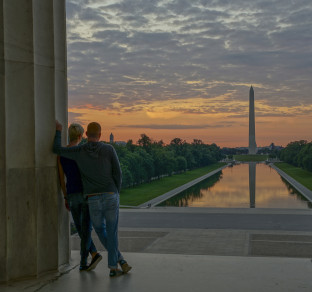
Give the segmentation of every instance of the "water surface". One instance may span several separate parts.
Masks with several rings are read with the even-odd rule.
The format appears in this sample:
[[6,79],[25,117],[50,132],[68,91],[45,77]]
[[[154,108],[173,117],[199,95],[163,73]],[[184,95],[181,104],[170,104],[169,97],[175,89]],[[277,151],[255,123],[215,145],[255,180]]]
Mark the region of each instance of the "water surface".
[[279,208],[302,209],[312,208],[311,204],[273,169],[266,164],[251,162],[225,168],[220,172],[161,204],[161,206],[206,207],[239,208]]

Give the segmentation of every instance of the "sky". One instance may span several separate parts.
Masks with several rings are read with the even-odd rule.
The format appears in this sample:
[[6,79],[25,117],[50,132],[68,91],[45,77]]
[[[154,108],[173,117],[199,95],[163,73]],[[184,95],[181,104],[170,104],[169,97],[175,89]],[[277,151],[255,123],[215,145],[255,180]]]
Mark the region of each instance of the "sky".
[[299,140],[312,140],[312,5],[311,0],[231,0],[67,0],[67,22],[69,123],[77,122],[85,126],[94,120],[102,125],[102,138],[108,142],[111,131],[116,141],[138,140],[143,132],[155,141],[163,140],[166,144],[177,137],[190,142],[197,138],[208,144],[214,143],[222,147],[248,146],[249,87],[253,86],[255,93],[256,139],[257,146],[266,146],[273,142],[277,145],[286,146],[289,142]]

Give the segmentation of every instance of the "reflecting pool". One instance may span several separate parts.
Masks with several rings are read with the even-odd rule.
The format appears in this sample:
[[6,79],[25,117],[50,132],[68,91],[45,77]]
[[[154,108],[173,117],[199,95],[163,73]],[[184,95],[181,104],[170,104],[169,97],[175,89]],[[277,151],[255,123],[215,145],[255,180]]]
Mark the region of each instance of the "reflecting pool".
[[159,205],[160,206],[198,207],[211,207],[234,208],[276,208],[305,209],[312,208],[312,204],[310,203],[286,181],[273,169],[269,166],[263,163],[250,162],[231,167],[227,167],[220,172],[192,187],[184,191]]

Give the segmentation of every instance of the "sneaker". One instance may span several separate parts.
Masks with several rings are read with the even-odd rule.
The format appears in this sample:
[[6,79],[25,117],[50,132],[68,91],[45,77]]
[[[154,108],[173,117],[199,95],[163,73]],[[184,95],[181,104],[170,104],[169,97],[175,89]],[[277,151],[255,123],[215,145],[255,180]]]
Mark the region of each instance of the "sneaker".
[[88,266],[84,265],[80,265],[79,270],[80,271],[86,271],[88,268]]
[[120,276],[124,274],[121,270],[117,269],[115,270],[110,270],[109,276],[112,277],[116,277]]
[[87,268],[87,271],[91,271],[91,270],[95,269],[95,268],[100,261],[102,260],[102,257],[98,252],[93,258],[90,264]]
[[120,260],[119,263],[123,273],[128,273],[132,268],[132,267],[128,265],[127,261],[123,260]]

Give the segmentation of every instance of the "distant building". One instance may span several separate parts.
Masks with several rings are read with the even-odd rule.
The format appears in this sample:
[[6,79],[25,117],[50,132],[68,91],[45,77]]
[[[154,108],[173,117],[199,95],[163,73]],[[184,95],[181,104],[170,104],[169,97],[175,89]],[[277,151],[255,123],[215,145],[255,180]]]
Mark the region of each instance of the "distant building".
[[124,141],[116,141],[115,144],[123,146],[126,146],[127,143]]
[[114,141],[114,136],[111,132],[110,137],[110,141],[109,139],[110,143],[109,141],[110,144],[115,144],[125,146],[127,143],[124,141]]
[[269,147],[269,150],[274,150],[275,148],[275,144],[272,142]]

